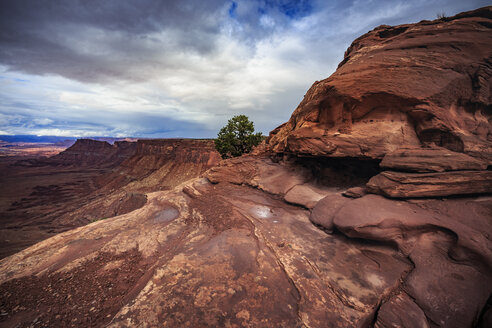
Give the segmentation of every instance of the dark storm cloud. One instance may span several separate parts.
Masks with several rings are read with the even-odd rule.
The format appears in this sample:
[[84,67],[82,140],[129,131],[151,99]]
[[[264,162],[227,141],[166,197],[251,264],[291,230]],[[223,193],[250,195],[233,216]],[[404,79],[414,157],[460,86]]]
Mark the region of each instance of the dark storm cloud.
[[[207,53],[213,50],[216,36],[220,30],[220,21],[218,17],[223,6],[223,1],[161,1],[157,0],[129,1],[105,1],[87,0],[75,1],[71,0],[47,1],[6,0],[0,2],[0,62],[14,70],[35,74],[51,73],[82,81],[97,81],[118,78],[132,80],[146,78],[147,71],[140,75],[128,71],[129,66],[143,66],[147,69],[146,60],[155,61],[159,57],[159,66],[166,65],[166,54],[177,50],[202,53]],[[158,34],[164,31],[163,35]]]
[[181,0],[144,0],[140,1],[98,0],[5,0],[0,2],[0,63],[14,70],[32,74],[55,74],[80,81],[105,83],[117,80],[140,81],[152,79],[156,71],[186,65],[178,59],[182,53],[193,53],[203,56],[211,55],[216,49],[216,41],[223,28],[226,17],[237,21],[228,26],[233,37],[250,41],[252,48],[257,40],[266,37],[274,31],[289,23],[291,19],[301,18],[311,11],[310,1],[237,1],[211,0],[203,1]]

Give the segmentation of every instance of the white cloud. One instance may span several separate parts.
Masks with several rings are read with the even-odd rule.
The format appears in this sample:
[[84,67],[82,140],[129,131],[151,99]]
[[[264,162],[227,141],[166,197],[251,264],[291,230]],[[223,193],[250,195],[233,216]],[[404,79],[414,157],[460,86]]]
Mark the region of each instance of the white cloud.
[[33,119],[33,122],[38,125],[48,125],[54,123],[54,120],[47,118],[37,118]]

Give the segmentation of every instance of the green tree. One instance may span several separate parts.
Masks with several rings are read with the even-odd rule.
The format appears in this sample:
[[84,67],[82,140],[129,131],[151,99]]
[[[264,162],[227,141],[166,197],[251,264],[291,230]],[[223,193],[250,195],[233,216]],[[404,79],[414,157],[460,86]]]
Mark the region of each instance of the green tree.
[[217,150],[222,156],[224,158],[240,156],[251,151],[253,147],[257,145],[262,141],[263,137],[261,133],[254,133],[254,126],[253,122],[249,121],[248,117],[244,115],[233,116],[228,122],[227,125],[221,128],[215,141],[215,146]]

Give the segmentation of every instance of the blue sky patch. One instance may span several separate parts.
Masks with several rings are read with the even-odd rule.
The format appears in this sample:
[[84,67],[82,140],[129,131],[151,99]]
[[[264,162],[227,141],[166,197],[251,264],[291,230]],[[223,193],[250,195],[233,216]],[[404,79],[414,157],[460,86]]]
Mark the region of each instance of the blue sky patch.
[[313,11],[312,0],[265,0],[264,2],[266,8],[275,8],[285,15],[292,19],[299,19],[309,15]]
[[231,5],[228,11],[230,17],[232,18],[236,18],[237,14],[236,16],[237,3],[233,1],[231,4]]

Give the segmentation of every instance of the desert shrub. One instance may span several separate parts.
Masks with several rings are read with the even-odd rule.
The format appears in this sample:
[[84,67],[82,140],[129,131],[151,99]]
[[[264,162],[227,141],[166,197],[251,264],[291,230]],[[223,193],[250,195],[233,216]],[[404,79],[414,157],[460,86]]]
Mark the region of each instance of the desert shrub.
[[255,133],[254,128],[254,123],[250,121],[246,115],[236,115],[228,121],[227,125],[221,128],[215,141],[215,146],[217,150],[223,158],[235,157],[251,151],[253,147],[259,144],[263,138],[261,132]]
[[444,20],[448,19],[447,18],[446,14],[445,12],[441,12],[436,14],[437,19]]

